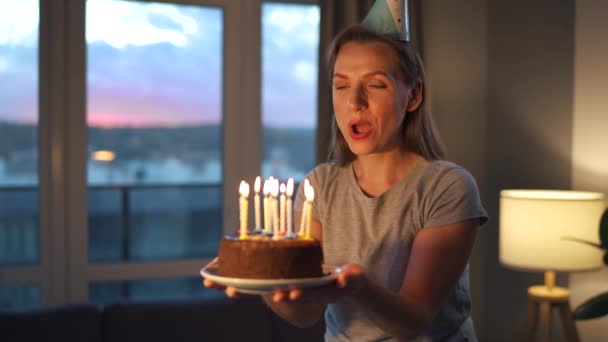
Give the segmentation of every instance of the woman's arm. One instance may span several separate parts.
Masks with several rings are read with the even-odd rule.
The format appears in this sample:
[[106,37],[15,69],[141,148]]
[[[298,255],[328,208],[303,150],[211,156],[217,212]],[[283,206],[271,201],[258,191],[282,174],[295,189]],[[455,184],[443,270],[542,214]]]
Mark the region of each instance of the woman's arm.
[[[423,229],[417,236],[414,241],[406,273],[399,293],[392,292],[364,276],[359,278],[360,283],[351,297],[368,312],[368,317],[379,327],[393,336],[406,339],[420,335],[428,329],[437,313],[458,281],[467,263],[475,241],[479,223],[477,219],[437,227]],[[348,277],[363,271],[360,267],[351,267],[343,279],[339,279],[339,285],[347,286],[349,281]]]

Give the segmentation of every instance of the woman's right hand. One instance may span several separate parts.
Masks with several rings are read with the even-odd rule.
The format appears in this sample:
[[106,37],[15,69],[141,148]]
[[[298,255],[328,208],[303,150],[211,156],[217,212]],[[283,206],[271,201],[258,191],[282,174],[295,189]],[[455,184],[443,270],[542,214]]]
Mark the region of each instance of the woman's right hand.
[[275,302],[295,302],[300,301],[307,302],[315,302],[323,304],[331,303],[345,296],[350,295],[360,290],[364,287],[368,285],[368,279],[365,274],[363,267],[357,264],[348,264],[341,266],[341,271],[336,281],[320,287],[303,289],[299,288],[276,290],[268,298]]
[[221,285],[218,284],[209,279],[205,278],[203,281],[203,285],[207,288],[215,289],[217,290],[224,291],[227,296],[231,298],[235,298],[238,294],[237,290],[233,287],[228,287]]
[[[205,278],[203,280],[203,285],[207,288],[214,289],[222,291],[224,291],[228,297],[232,298],[236,297],[238,293],[236,289],[233,287],[227,287],[216,283],[209,279]],[[212,266],[220,260],[216,257],[214,260],[209,263],[206,267],[214,267]]]

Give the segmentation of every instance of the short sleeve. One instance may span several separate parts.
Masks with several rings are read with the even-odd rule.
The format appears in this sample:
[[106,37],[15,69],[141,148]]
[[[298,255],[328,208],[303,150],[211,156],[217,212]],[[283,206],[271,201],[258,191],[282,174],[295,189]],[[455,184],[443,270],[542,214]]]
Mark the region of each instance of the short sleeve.
[[478,218],[480,226],[487,222],[488,218],[487,214],[481,203],[477,185],[472,175],[466,170],[460,167],[453,167],[447,169],[439,175],[434,186],[429,188],[427,194],[424,196],[423,227],[433,227],[446,225],[470,219]]

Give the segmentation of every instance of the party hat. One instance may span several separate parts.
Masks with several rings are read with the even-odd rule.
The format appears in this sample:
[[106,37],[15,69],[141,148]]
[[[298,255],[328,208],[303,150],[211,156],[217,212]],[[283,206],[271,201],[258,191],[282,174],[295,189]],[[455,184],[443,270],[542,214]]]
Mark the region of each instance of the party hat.
[[387,35],[399,40],[409,41],[408,0],[376,0],[369,12],[363,21],[361,25],[378,33]]

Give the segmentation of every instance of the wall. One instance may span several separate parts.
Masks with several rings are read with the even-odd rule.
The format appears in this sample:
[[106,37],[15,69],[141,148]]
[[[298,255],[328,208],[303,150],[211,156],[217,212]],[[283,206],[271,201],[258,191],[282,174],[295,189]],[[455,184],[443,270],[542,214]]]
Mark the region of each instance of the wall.
[[[608,23],[605,18],[608,11],[608,2],[600,0],[577,0],[575,13],[574,84],[572,167],[572,188],[580,190],[598,191],[608,195],[608,133],[608,99],[605,92],[608,87],[608,42],[605,38],[605,32],[608,32]],[[588,273],[574,274],[569,278],[573,307],[594,296],[608,290],[608,268],[604,268],[600,271]],[[597,319],[577,322],[582,341],[606,341],[608,334],[608,316]]]
[[[478,182],[482,197],[486,203],[484,191],[486,179],[485,175],[486,133],[486,53],[486,0],[473,0],[465,2],[450,2],[435,0],[423,0],[421,4],[423,57],[426,67],[431,110],[448,150],[448,159],[468,169],[474,176]],[[484,268],[486,243],[477,243],[470,261],[473,310],[474,320],[478,327],[484,325],[481,313],[484,289]],[[481,232],[479,240],[483,240],[490,232],[484,228]]]
[[[608,11],[608,3],[599,0],[533,1],[474,0],[456,5],[438,0],[425,0],[422,8],[424,57],[431,81],[431,101],[434,113],[450,151],[450,158],[471,170],[478,180],[483,200],[492,220],[482,229],[471,263],[474,316],[480,341],[521,341],[526,313],[527,287],[544,282],[542,274],[511,270],[502,266],[498,259],[498,206],[500,190],[508,188],[540,188],[593,190],[608,193],[608,138],[604,132],[608,130],[608,116],[605,112],[605,91],[608,80],[608,65],[608,43],[602,37],[608,29],[604,16]],[[573,306],[606,288],[608,270],[594,273],[570,276],[558,274],[558,285],[571,286]],[[606,319],[577,323],[583,342],[606,340]],[[565,340],[561,328],[554,324],[555,341]]]
[[[526,310],[527,286],[543,283],[543,275],[511,270],[501,266],[498,260],[498,203],[500,190],[508,188],[534,188],[569,189],[571,176],[572,106],[573,80],[574,0],[557,2],[548,0],[536,1],[515,0],[511,1],[488,0],[488,141],[488,152],[486,163],[488,178],[488,197],[492,199],[488,204],[492,217],[496,218],[488,227],[494,234],[485,242],[493,253],[485,255],[488,259],[484,273],[486,289],[483,313],[487,318],[481,334],[484,341],[521,341]],[[553,329],[558,341],[562,339],[561,330]],[[561,276],[557,282],[563,286],[565,279]]]

